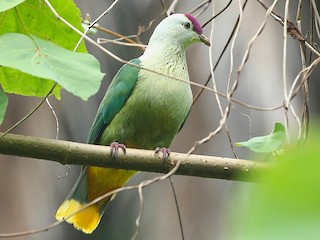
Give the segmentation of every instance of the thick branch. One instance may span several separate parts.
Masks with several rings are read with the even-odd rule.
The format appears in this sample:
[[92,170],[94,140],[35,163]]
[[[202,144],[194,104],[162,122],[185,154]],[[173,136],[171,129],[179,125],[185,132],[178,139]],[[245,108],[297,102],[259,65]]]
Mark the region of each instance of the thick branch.
[[181,160],[181,164],[176,174],[183,175],[246,181],[250,181],[250,176],[258,171],[268,170],[269,165],[247,160],[234,159],[200,155],[192,155],[188,156],[184,154],[172,152],[168,160],[164,162],[161,155],[155,155],[154,151],[135,149],[127,149],[126,154],[120,153],[117,159],[110,158],[110,148],[105,146],[93,145],[59,140],[55,140],[21,135],[7,134],[0,141],[0,154],[28,157],[47,160],[54,161],[64,164],[100,166],[105,167],[164,173],[166,173],[175,166],[177,162]]

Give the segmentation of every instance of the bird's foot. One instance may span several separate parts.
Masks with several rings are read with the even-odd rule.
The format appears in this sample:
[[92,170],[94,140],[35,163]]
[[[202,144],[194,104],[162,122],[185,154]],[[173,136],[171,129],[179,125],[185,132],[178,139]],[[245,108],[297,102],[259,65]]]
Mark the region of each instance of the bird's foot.
[[121,150],[125,153],[123,154],[126,154],[126,146],[123,144],[121,144],[117,142],[113,142],[110,144],[111,152],[111,156],[115,158],[115,159],[117,158],[119,153],[119,149],[123,149]]
[[169,157],[171,152],[170,148],[161,147],[157,147],[155,150],[155,155],[159,153],[160,151],[163,155],[163,165],[164,163],[164,166],[167,161]]

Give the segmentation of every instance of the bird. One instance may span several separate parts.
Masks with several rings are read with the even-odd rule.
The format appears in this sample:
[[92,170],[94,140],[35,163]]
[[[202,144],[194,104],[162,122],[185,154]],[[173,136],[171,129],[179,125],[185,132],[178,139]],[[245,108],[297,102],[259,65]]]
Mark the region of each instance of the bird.
[[[190,84],[186,58],[186,48],[195,42],[202,42],[210,47],[210,42],[203,34],[203,30],[198,20],[190,14],[183,14],[177,13],[164,18],[156,27],[143,54],[139,57],[131,60],[122,66],[112,80],[99,107],[88,136],[87,144],[110,145],[116,153],[118,149],[127,147],[150,150],[159,149],[168,149],[177,134],[184,124],[190,111],[193,97]],[[97,228],[108,203],[114,196],[105,199],[73,215],[77,211],[85,204],[110,191],[124,186],[137,171],[88,166],[82,168],[80,176],[69,194],[56,212],[56,219],[60,221],[64,219],[69,223],[73,224],[75,228],[87,234],[91,233]],[[176,77],[186,81],[178,81]]]

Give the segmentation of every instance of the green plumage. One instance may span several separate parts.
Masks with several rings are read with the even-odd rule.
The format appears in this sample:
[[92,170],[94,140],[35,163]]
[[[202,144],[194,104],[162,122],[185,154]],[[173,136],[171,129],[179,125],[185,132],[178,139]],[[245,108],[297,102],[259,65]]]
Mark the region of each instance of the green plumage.
[[[126,64],[118,71],[111,83],[105,96],[101,103],[94,121],[89,134],[88,138],[87,143],[94,144],[98,144],[101,135],[106,128],[115,116],[120,110],[122,108],[134,89],[138,79],[138,75],[140,68]],[[138,65],[140,64],[140,59],[134,59],[129,62]]]
[[[104,145],[108,145],[112,142],[117,142],[125,144],[128,147],[150,149],[154,149],[157,147],[169,147],[172,141],[187,117],[192,101],[192,96],[189,84],[185,83],[144,70],[140,70],[138,76],[137,82],[131,94],[121,109],[114,117],[102,134],[99,143]],[[170,74],[170,68],[150,68],[162,73]],[[144,62],[140,65],[147,68],[151,67],[148,62]],[[187,74],[175,76],[188,80]],[[104,101],[109,100],[105,97]],[[126,77],[120,75],[118,77]],[[103,101],[102,105],[105,105]]]
[[[192,94],[190,84],[183,82],[126,64],[119,71],[111,83],[105,96],[101,103],[96,117],[90,132],[88,143],[94,143],[104,145],[109,145],[113,142],[123,143],[128,147],[148,149],[154,149],[157,147],[169,147],[175,136],[180,129],[188,114],[192,103]],[[180,46],[173,45],[169,47],[157,42],[160,51],[150,53],[147,49],[143,56],[138,59],[131,60],[130,62],[155,71],[189,81],[185,52],[180,50]],[[163,62],[168,64],[159,64]]]
[[[112,81],[101,103],[89,134],[87,142],[91,144],[109,145],[114,141],[132,148],[151,149],[158,147],[169,147],[184,123],[189,113],[192,103],[192,96],[186,60],[185,50],[190,44],[201,41],[208,45],[208,41],[202,34],[201,25],[191,15],[175,14],[162,21],[155,30],[143,55],[129,62],[138,66],[126,64],[120,69]],[[56,216],[59,220],[68,216],[79,209],[85,204],[110,191],[123,186],[137,171],[132,171],[88,166],[84,168],[75,186],[57,212]],[[101,217],[110,198],[107,198],[68,219],[76,228],[90,234],[99,224]],[[154,72],[162,73],[166,75],[158,74]],[[178,78],[184,81],[173,79]]]

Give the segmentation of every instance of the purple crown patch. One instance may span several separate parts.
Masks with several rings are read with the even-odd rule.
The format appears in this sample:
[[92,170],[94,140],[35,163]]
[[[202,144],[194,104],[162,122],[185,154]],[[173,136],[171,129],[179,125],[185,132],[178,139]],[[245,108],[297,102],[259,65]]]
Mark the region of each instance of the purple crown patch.
[[185,14],[185,15],[193,24],[193,29],[196,33],[200,34],[204,33],[203,32],[201,25],[197,19],[190,14]]

